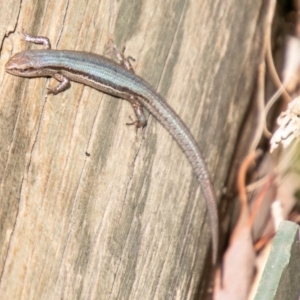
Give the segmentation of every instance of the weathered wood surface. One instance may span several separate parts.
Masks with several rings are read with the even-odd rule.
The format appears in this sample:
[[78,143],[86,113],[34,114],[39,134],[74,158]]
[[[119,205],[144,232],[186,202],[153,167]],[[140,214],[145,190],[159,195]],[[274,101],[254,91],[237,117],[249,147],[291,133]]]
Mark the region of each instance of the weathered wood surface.
[[44,78],[30,79],[18,78],[5,73],[4,64],[13,53],[38,46],[24,44],[16,32],[24,28],[28,33],[48,36],[52,42],[53,48],[83,50],[103,54],[110,37],[121,47],[126,44],[126,53],[135,58],[135,71],[155,87],[182,118],[198,141],[208,164],[219,198],[223,192],[239,130],[249,103],[257,69],[264,12],[261,1],[201,1],[197,0],[151,1],[35,1],[3,1],[0,10],[0,35],[1,39],[0,80],[0,169],[0,294],[2,299],[191,299],[205,295],[212,274],[210,248],[210,229],[202,194],[198,183],[184,155],[163,127],[151,115],[143,135],[125,124],[133,114],[129,104],[74,82],[70,90],[56,96],[47,96],[45,91],[50,81]]

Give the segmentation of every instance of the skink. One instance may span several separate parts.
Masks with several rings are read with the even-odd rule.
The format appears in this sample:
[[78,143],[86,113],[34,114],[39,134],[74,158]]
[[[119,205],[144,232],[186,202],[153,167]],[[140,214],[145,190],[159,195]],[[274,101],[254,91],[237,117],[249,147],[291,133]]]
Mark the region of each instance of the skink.
[[[70,81],[78,82],[114,96],[128,100],[133,107],[138,120],[134,122],[138,128],[146,125],[146,119],[141,108],[145,107],[170,133],[186,155],[197,177],[202,189],[206,202],[211,224],[213,251],[213,262],[215,263],[217,258],[219,230],[218,214],[216,198],[211,179],[209,175],[208,170],[198,146],[194,138],[187,127],[180,118],[158,93],[143,79],[130,70],[130,66],[126,60],[123,60],[123,66],[114,62],[114,61],[99,55],[87,52],[63,50],[51,50],[50,41],[45,37],[40,37],[23,34],[23,38],[27,41],[44,45],[45,50],[31,50],[18,53],[11,57],[5,66],[7,72],[16,76],[29,77],[36,77],[47,76],[53,77],[60,82],[57,86],[49,89],[49,93],[56,94],[65,90],[70,86]],[[117,55],[122,56],[120,52]]]

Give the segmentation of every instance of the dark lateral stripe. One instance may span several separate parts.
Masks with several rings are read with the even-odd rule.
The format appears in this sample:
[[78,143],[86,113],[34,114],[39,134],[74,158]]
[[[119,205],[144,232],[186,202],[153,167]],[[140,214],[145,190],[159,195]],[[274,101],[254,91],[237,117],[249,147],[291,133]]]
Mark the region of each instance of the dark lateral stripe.
[[120,97],[124,97],[126,98],[134,96],[144,98],[141,94],[135,93],[124,85],[117,85],[114,81],[110,81],[106,80],[102,77],[97,77],[92,75],[87,72],[78,71],[78,70],[72,68],[66,67],[52,67],[44,68],[45,70],[49,70],[53,72],[61,74],[71,81],[74,81],[97,89],[103,91],[108,92],[113,95]]

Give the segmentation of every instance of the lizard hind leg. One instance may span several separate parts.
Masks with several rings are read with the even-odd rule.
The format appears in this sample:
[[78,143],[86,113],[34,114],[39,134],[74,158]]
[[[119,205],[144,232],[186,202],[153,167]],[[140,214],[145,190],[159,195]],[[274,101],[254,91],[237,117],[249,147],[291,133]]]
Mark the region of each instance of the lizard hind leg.
[[[139,128],[145,128],[147,124],[147,121],[145,115],[143,111],[143,106],[141,102],[137,97],[132,96],[130,99],[126,99],[131,105],[133,109],[137,119],[136,120],[132,120],[130,123],[126,123],[126,125],[135,125],[136,129],[136,133],[137,132]],[[134,73],[134,70],[130,62],[130,60],[135,61],[131,56],[126,57],[124,53],[125,51],[125,47],[123,47],[121,51],[118,48],[112,39],[110,39],[108,43],[108,47],[111,53],[112,51],[120,64],[122,66],[127,70]]]
[[135,61],[135,59],[134,58],[130,56],[126,57],[124,53],[125,51],[125,45],[120,51],[112,39],[109,39],[108,46],[109,50],[114,53],[114,55],[118,61],[120,65],[121,65],[126,69],[134,73],[134,70],[130,62],[131,61]]

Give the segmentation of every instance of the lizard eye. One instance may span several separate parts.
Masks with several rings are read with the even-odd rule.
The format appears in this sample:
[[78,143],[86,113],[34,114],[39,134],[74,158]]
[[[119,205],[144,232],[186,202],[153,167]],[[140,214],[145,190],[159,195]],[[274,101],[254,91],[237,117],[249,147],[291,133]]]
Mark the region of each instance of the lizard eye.
[[29,72],[35,70],[33,68],[29,67],[23,67],[22,69],[18,69],[22,72]]

